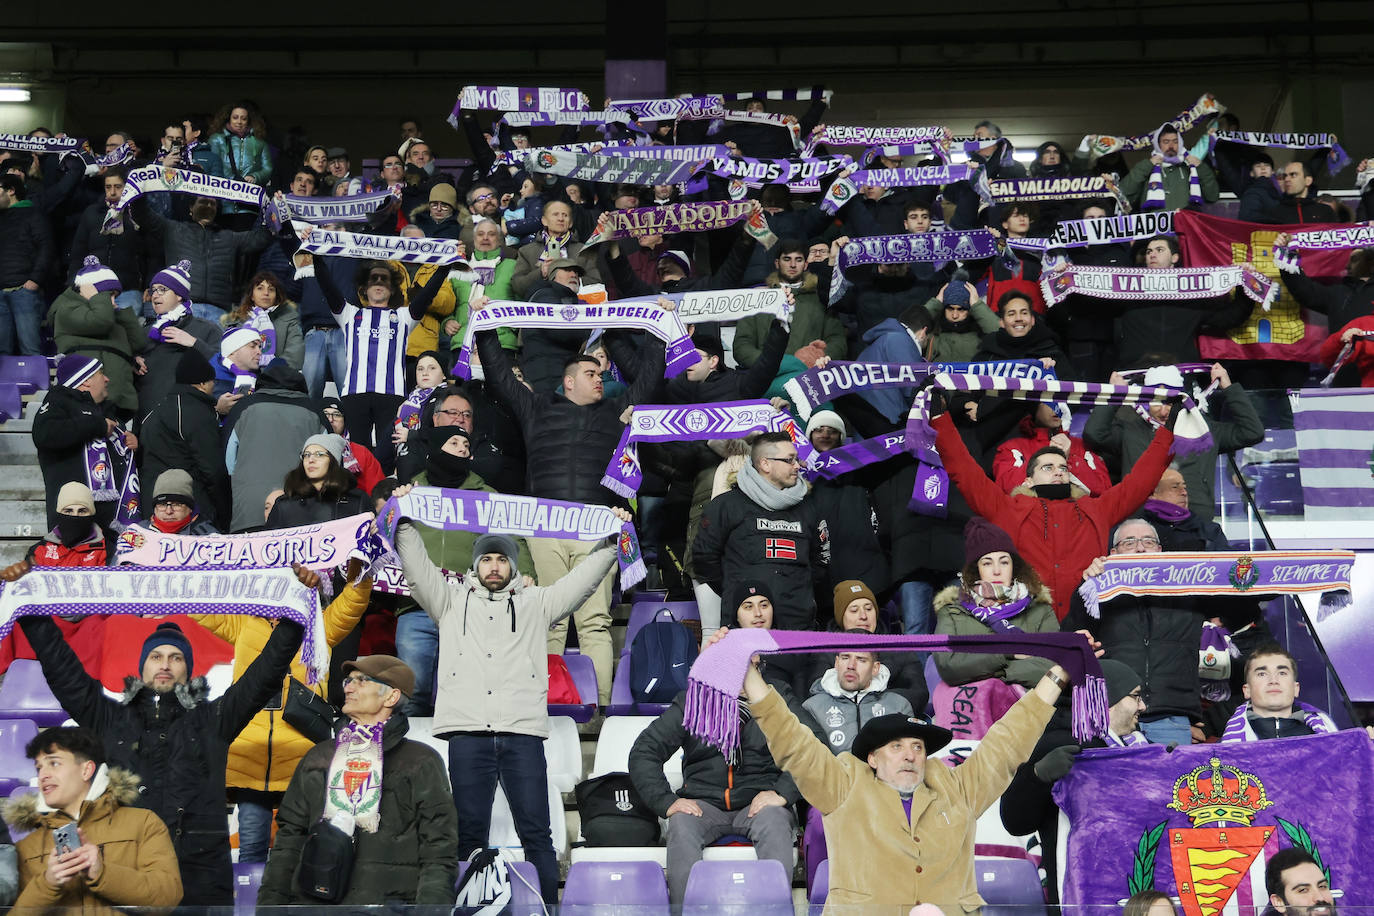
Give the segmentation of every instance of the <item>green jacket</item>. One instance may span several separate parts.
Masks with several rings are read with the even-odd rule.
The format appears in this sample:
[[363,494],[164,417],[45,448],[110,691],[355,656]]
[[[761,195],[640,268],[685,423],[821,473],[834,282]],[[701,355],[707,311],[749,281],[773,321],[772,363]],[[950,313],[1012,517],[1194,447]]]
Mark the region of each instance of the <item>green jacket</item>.
[[[846,334],[843,324],[821,304],[817,291],[817,276],[807,271],[801,287],[794,291],[796,303],[785,353],[790,354],[818,339],[824,340],[827,345],[826,355],[835,360],[843,360],[846,355]],[[749,368],[758,359],[773,319],[771,315],[761,314],[748,317],[737,323],[733,346],[734,358],[741,367]],[[767,285],[772,288],[781,285],[776,272],[769,276]]]
[[[933,658],[942,681],[952,687],[987,678],[995,678],[1032,689],[1051,666],[1049,660],[1036,656],[1023,659],[989,654],[963,653],[933,653]],[[937,614],[936,633],[940,635],[990,635],[993,629],[970,614],[958,601],[960,587],[951,586],[938,593],[934,602]],[[1050,633],[1061,632],[1048,589],[1043,586],[1030,605],[1008,622],[1026,633]]]
[[99,359],[109,380],[108,400],[123,411],[138,411],[138,401],[134,384],[135,373],[134,356],[149,346],[149,339],[138,319],[135,309],[118,309],[110,292],[100,292],[88,300],[72,289],[67,289],[52,302],[47,319],[53,328],[55,344],[59,353],[69,355],[76,353]]
[[[375,834],[356,829],[353,871],[348,891],[340,904],[356,906],[394,902],[421,905],[452,905],[457,869],[457,820],[446,765],[437,752],[423,743],[405,739],[409,724],[403,714],[393,713],[383,732],[382,783],[379,826]],[[333,738],[315,745],[302,759],[279,805],[276,818],[278,830],[259,894],[259,905],[321,904],[301,892],[296,875],[304,842],[312,826],[322,818],[329,768],[336,748]]]
[[[514,274],[516,263],[514,259],[503,257],[501,249],[492,252],[474,251],[470,260],[479,262],[497,260],[492,283],[484,288],[484,295],[493,300],[508,300],[512,298],[511,281]],[[470,310],[469,304],[472,282],[452,276],[449,281],[455,293],[457,305],[450,319],[459,322],[459,331],[452,336],[450,346],[452,350],[460,350]],[[518,336],[513,329],[500,326],[497,330],[501,346],[509,351],[519,349]]]
[[[1162,175],[1166,209],[1173,210],[1187,208],[1190,202],[1190,168],[1185,164],[1171,165],[1165,163],[1162,167]],[[1138,210],[1144,199],[1153,165],[1148,157],[1135,164],[1119,185],[1122,193]],[[1206,162],[1201,162],[1196,166],[1202,198],[1206,202],[1215,202],[1219,196],[1219,187],[1215,172]]]
[[[982,336],[997,331],[1001,325],[999,319],[982,298],[970,302],[970,315],[977,328],[977,332],[951,333],[941,333],[934,336],[933,360],[939,362],[971,362],[978,349]],[[932,298],[923,304],[937,324],[943,313],[944,305],[938,298]]]

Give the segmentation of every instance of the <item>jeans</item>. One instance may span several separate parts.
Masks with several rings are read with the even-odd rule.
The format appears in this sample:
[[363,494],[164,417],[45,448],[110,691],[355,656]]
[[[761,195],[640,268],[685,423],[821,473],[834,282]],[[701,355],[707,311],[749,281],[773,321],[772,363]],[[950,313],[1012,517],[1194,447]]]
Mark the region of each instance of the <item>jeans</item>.
[[935,590],[933,585],[923,580],[915,580],[902,583],[898,592],[898,596],[901,609],[904,635],[930,635],[933,631],[933,601]]
[[[115,306],[120,309],[134,309],[141,317],[144,313],[144,302],[142,290],[126,290],[114,295]],[[146,312],[152,315],[151,302]]]
[[41,292],[26,289],[21,286],[13,289],[0,290],[0,355],[41,355],[40,324],[45,308]]
[[342,329],[336,328],[329,329],[307,329],[304,334],[305,344],[305,353],[302,372],[305,377],[310,396],[317,400],[323,397],[326,379],[331,377],[340,388],[346,373],[346,341]]
[[409,717],[431,717],[434,713],[434,687],[438,645],[437,626],[426,611],[417,609],[401,615],[396,619],[395,641],[398,655],[414,672],[415,682],[413,693],[404,706],[404,712]]
[[1176,744],[1184,748],[1192,743],[1191,724],[1187,716],[1177,715],[1148,720],[1140,720],[1139,729],[1151,743],[1163,745]]
[[267,861],[271,835],[272,811],[271,807],[254,802],[240,800],[237,805],[239,841],[239,863],[258,863]]
[[754,846],[758,860],[771,859],[781,862],[790,875],[793,864],[793,848],[796,820],[791,805],[764,807],[753,818],[749,817],[749,805],[734,811],[724,811],[703,800],[695,799],[702,812],[701,816],[684,813],[673,814],[668,819],[667,844],[667,878],[671,905],[676,907],[682,904],[692,865],[701,860],[705,846],[731,834],[747,835]]
[[207,320],[218,326],[222,326],[222,319],[227,315],[227,311],[217,306],[208,303],[190,302],[190,310],[194,316],[200,318]]
[[529,735],[460,733],[449,737],[448,763],[454,801],[458,816],[459,832],[458,858],[465,861],[473,851],[488,845],[492,807],[498,782],[506,794],[526,859],[534,865],[538,874],[544,901],[552,905],[557,902],[559,869],[551,834],[546,761],[542,739]]

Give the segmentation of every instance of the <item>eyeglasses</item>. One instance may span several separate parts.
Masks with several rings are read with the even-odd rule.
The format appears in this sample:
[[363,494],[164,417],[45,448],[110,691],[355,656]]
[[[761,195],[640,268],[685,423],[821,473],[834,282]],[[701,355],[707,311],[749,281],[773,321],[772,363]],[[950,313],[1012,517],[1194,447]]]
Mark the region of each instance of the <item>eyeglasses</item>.
[[155,285],[149,288],[149,293],[152,295],[160,295],[171,291],[170,289],[162,285]]
[[431,209],[442,209],[449,210],[453,209],[452,205],[442,201],[431,201],[430,205]]
[[308,450],[302,452],[301,455],[302,459],[324,459],[330,457],[330,452],[319,450]]
[[765,456],[764,460],[781,462],[793,466],[800,466],[802,461],[795,455],[790,456],[772,457]]
[[338,418],[343,418],[342,412],[336,409],[325,409],[323,412],[324,416],[331,419]]
[[1142,537],[1130,537],[1124,538],[1116,542],[1112,547],[1130,550],[1139,547],[1144,548],[1159,547],[1161,542],[1157,537],[1147,536]]
[[475,196],[471,199],[470,203],[476,203],[494,198],[493,194],[488,193]]
[[372,678],[362,675],[355,674],[346,676],[342,679],[341,685],[345,692],[350,685],[358,687],[368,683],[383,683]]
[[472,410],[460,410],[444,409],[442,410],[436,410],[435,413],[450,417],[461,419],[471,419],[474,415]]

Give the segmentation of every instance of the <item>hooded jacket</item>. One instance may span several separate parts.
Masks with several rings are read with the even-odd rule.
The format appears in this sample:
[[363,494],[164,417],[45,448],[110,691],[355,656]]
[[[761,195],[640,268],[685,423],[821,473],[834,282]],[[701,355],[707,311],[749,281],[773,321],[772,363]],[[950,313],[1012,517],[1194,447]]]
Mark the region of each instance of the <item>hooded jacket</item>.
[[[354,864],[348,891],[339,904],[347,907],[383,904],[452,905],[457,874],[457,819],[445,763],[435,750],[407,737],[408,719],[394,710],[383,729],[382,783],[378,829],[374,834],[358,829],[354,835]],[[336,746],[332,739],[315,745],[301,761],[278,808],[276,840],[264,873],[258,906],[299,905],[322,909],[322,903],[301,892],[296,874],[304,841],[313,825],[322,818],[329,772]]]
[[205,678],[196,676],[170,693],[158,694],[133,677],[127,679],[125,692],[119,700],[106,698],[100,681],[88,675],[52,618],[25,616],[19,622],[42,667],[44,677],[57,700],[80,726],[94,731],[102,741],[109,764],[139,773],[138,803],[160,817],[170,833],[179,864],[186,906],[228,906],[233,902],[225,787],[226,758],[230,743],[277,690],[302,640],[302,628],[288,620],[280,622],[260,655],[220,698],[209,700]]
[[[644,729],[635,740],[628,757],[628,771],[634,787],[644,802],[660,817],[668,818],[668,809],[678,798],[701,800],[728,812],[748,808],[756,795],[763,791],[776,791],[791,806],[802,797],[791,777],[775,762],[763,733],[756,722],[747,715],[747,706],[741,702],[740,710],[746,717],[740,730],[740,744],[735,761],[727,761],[721,751],[689,733],[684,725],[685,693],[679,693],[668,708]],[[683,784],[676,792],[672,791],[662,767],[679,748],[683,751],[682,768]],[[788,704],[794,715],[804,715],[804,710],[789,693]]]
[[220,426],[213,397],[189,384],[177,386],[143,418],[139,434],[142,455],[141,480],[152,486],[164,471],[175,468],[187,471],[192,480],[193,496],[200,511],[222,530],[227,530],[230,516],[230,482],[220,441]]
[[934,339],[933,360],[943,362],[968,362],[973,360],[983,336],[997,331],[1000,325],[999,318],[981,297],[970,302],[969,317],[960,324],[959,330],[951,330],[943,327],[944,303],[936,297],[925,301],[925,307],[934,319],[938,333]]
[[1101,494],[1064,499],[1046,499],[1020,488],[1008,497],[985,473],[973,458],[947,412],[931,422],[937,432],[936,446],[952,481],[959,488],[972,510],[1009,534],[1021,555],[1039,574],[1053,597],[1056,616],[1062,620],[1069,610],[1069,596],[1076,595],[1083,571],[1093,559],[1106,553],[1111,528],[1125,518],[1149,496],[1167,466],[1174,437],[1171,430],[1160,426],[1151,443],[1120,483]]
[[[986,654],[941,652],[931,654],[941,679],[946,685],[957,686],[988,678],[997,678],[1009,683],[1032,688],[1051,666],[1045,659],[1035,656],[1023,659]],[[935,633],[942,635],[988,635],[993,633],[992,628],[975,617],[959,603],[960,586],[951,586],[939,591],[934,600],[937,617]],[[1026,608],[1006,622],[1027,633],[1054,633],[1060,631],[1049,590],[1043,586]]]
[[[1190,206],[1190,168],[1184,160],[1174,164],[1165,163],[1161,165],[1163,187],[1165,199],[1163,209],[1174,210],[1185,209]],[[1138,211],[1145,198],[1151,173],[1155,169],[1148,155],[1135,164],[1121,181],[1119,189]],[[1207,203],[1216,202],[1220,191],[1215,172],[1204,160],[1196,166],[1202,200]],[[1152,153],[1159,153],[1159,135],[1163,129],[1172,124],[1163,124],[1152,134]],[[1187,152],[1180,130],[1179,135],[1179,157],[1186,157]]]
[[74,821],[68,813],[50,808],[38,793],[15,796],[4,807],[5,820],[16,829],[31,832],[17,843],[22,891],[14,906],[25,911],[35,909],[92,914],[115,913],[114,907],[173,907],[183,899],[183,888],[174,849],[166,827],[153,812],[135,806],[139,799],[139,778],[129,771],[99,766],[76,821],[88,842],[101,848],[102,871],[93,883],[84,873],[54,887],[45,877],[47,861],[54,845],[53,830]]
[[910,704],[901,694],[888,690],[890,672],[881,662],[868,687],[857,691],[845,691],[833,666],[812,684],[809,697],[802,705],[815,722],[835,755],[849,750],[862,727],[872,718],[888,714],[915,715]]
[[546,634],[552,625],[571,614],[591,596],[615,563],[616,551],[612,544],[604,543],[556,582],[543,586],[525,587],[517,573],[505,587],[493,592],[480,583],[475,571],[469,571],[461,584],[450,585],[429,557],[424,541],[412,523],[402,522],[397,534],[396,548],[413,598],[434,620],[439,632],[439,656],[435,686],[434,735],[442,737],[462,732],[501,732],[548,737],[548,676]]

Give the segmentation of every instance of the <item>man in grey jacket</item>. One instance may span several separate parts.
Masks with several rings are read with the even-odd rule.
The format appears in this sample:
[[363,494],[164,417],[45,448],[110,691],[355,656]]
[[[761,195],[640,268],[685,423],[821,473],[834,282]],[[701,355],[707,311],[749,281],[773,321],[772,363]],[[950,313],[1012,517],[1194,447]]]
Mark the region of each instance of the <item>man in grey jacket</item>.
[[[527,860],[536,866],[545,903],[557,903],[559,869],[552,841],[548,805],[547,767],[542,740],[548,736],[546,634],[550,627],[582,605],[611,570],[617,556],[613,538],[609,538],[555,583],[542,587],[525,585],[517,570],[519,547],[509,535],[487,533],[478,538],[473,548],[472,565],[460,584],[450,584],[429,557],[419,532],[410,521],[400,523],[395,544],[413,599],[434,619],[439,631],[439,662],[435,682],[434,736],[447,739],[449,770],[459,826],[459,860],[487,845],[492,806],[497,782],[504,788]],[[411,488],[408,484],[393,491],[396,497],[404,496]],[[631,519],[627,510],[611,508],[624,521]]]
[[877,653],[848,651],[836,654],[834,666],[815,681],[803,706],[818,725],[833,753],[838,754],[848,751],[862,726],[872,718],[888,714],[914,715],[910,704],[901,694],[887,690],[889,671],[878,659]]

